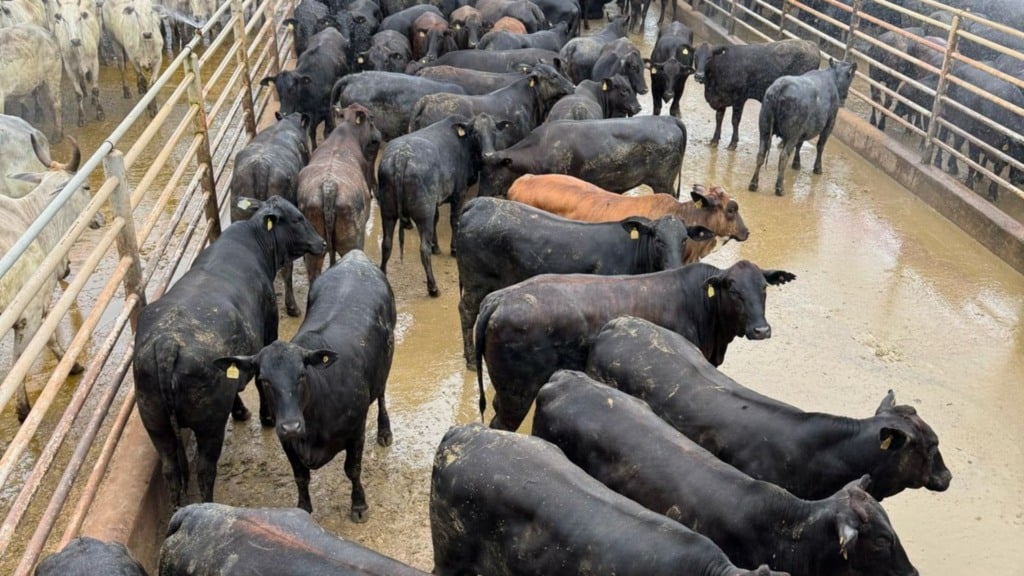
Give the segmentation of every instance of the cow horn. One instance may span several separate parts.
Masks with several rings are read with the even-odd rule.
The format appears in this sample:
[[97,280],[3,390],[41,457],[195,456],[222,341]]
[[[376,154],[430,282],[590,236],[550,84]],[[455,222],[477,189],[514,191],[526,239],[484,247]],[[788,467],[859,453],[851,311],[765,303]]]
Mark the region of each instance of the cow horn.
[[72,173],[76,173],[80,165],[81,157],[81,152],[76,140],[72,136],[67,136],[72,146],[72,154],[70,162],[64,166],[65,170]]
[[41,163],[49,169],[54,169],[56,168],[49,153],[48,149],[44,148],[38,139],[35,133],[30,135],[30,139],[33,150]]

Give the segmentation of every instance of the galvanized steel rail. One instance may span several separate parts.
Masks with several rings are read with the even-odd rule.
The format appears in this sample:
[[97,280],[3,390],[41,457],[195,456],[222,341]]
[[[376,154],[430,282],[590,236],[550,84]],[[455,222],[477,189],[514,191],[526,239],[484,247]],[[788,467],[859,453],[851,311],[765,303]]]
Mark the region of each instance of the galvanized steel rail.
[[[95,151],[19,242],[0,261],[0,277],[6,274],[76,189],[102,174],[102,183],[67,235],[25,283],[10,306],[0,314],[0,335],[6,334],[39,289],[84,234],[93,215],[106,206],[115,216],[99,233],[82,262],[74,262],[74,277],[0,385],[0,410],[4,409],[87,284],[101,288],[69,344],[66,356],[54,368],[28,416],[0,457],[0,490],[18,496],[0,501],[0,573],[29,574],[49,541],[54,548],[77,535],[134,404],[134,391],[123,386],[132,358],[132,327],[148,298],[158,298],[198,251],[221,233],[220,214],[227,199],[228,166],[238,148],[256,134],[256,120],[269,103],[270,91],[255,92],[253,79],[279,71],[280,52],[290,49],[290,34],[280,42],[277,27],[293,0],[232,0],[225,3],[168,66],[134,108]],[[90,352],[86,370],[60,416],[50,415],[74,362],[86,351]],[[201,39],[222,19],[227,23],[200,56]],[[152,120],[143,117],[148,105],[159,97],[167,98]],[[146,126],[123,154],[117,147],[131,131]],[[36,524],[23,522],[30,507],[45,508]],[[88,464],[93,466],[84,485],[75,480]],[[60,542],[50,542],[59,523],[65,524]],[[61,516],[73,494],[77,496],[72,513]],[[29,454],[29,446],[46,442],[39,454]],[[133,166],[141,175],[133,188],[130,183]],[[69,436],[78,439],[73,447],[64,445]],[[93,445],[107,430],[99,451]],[[172,202],[177,204],[169,219],[166,214]]]

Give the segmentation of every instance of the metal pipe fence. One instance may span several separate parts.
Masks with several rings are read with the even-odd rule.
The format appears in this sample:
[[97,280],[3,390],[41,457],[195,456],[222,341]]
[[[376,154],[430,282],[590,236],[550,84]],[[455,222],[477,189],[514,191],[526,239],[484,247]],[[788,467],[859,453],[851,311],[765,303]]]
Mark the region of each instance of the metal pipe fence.
[[[859,80],[849,94],[882,123],[891,122],[920,138],[922,162],[937,162],[942,151],[1024,201],[1024,98],[1008,100],[990,91],[991,84],[979,87],[968,77],[993,79],[1024,92],[1024,74],[1012,74],[993,66],[993,62],[972,58],[957,49],[965,46],[1021,64],[1017,70],[1024,70],[1024,31],[935,0],[919,0],[930,11],[947,11],[953,16],[948,23],[886,0],[691,0],[703,13],[733,35],[758,42],[798,37],[817,42],[825,55],[840,59],[857,59]],[[886,32],[922,53],[916,55],[878,38]],[[982,113],[961,102],[971,94],[974,103],[986,100],[988,113]],[[918,57],[927,50],[942,58],[940,66]],[[902,21],[896,24],[878,16],[878,10],[885,10]],[[1010,39],[1018,50],[992,39],[995,34]],[[920,26],[926,33],[903,29]],[[912,90],[920,97],[918,101],[910,99]],[[945,40],[944,46],[933,39]]]
[[[268,90],[254,92],[254,79],[277,72],[281,51],[290,50],[290,35],[278,36],[279,17],[292,6],[292,0],[232,0],[224,2],[212,18],[169,64],[151,88],[90,157],[14,247],[0,258],[0,278],[4,277],[75,191],[92,180],[102,182],[67,234],[22,285],[10,306],[0,314],[0,336],[9,332],[43,284],[54,275],[66,255],[75,247],[74,275],[21,356],[0,372],[0,417],[14,419],[13,411],[4,409],[40,359],[46,343],[62,325],[74,325],[66,355],[46,375],[46,382],[25,421],[10,438],[0,438],[5,448],[0,460],[0,573],[29,574],[48,545],[62,545],[78,534],[134,403],[134,393],[125,383],[132,356],[133,329],[139,312],[149,299],[157,298],[188,265],[187,259],[219,235],[221,206],[226,201],[230,163],[236,151],[255,135],[256,121],[271,98]],[[96,238],[85,238],[90,219],[101,210],[114,215]],[[69,379],[75,359],[88,357],[83,377]],[[159,98],[165,101],[153,117],[144,116],[148,106]],[[201,42],[221,21],[224,25],[204,50]],[[81,304],[88,285],[98,291]],[[75,385],[70,395],[60,393],[68,383]],[[73,309],[84,319],[68,318]],[[132,174],[141,174],[132,186]]]

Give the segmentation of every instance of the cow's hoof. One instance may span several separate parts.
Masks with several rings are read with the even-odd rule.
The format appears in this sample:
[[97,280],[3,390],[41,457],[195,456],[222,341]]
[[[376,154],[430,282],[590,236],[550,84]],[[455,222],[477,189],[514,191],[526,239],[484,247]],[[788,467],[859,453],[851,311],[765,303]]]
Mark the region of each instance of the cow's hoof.
[[83,373],[85,369],[81,364],[76,361],[73,365],[70,370],[70,374],[75,375]]
[[823,174],[823,169],[819,167],[818,168],[814,168],[813,171],[814,174],[819,175]]
[[84,119],[80,116],[77,120],[77,126],[79,127],[83,127],[85,124],[86,123]]
[[467,360],[466,365],[467,370],[474,372],[475,372],[479,369],[478,368],[476,364],[475,361],[471,361]]
[[361,524],[366,522],[369,517],[368,506],[363,506],[359,508],[353,508],[350,514],[350,518],[352,522]]
[[436,287],[428,287],[428,293],[430,297],[436,298],[440,296],[440,290]]
[[748,190],[751,192],[756,192],[759,186],[755,183],[750,183],[748,186]]
[[124,99],[128,99],[132,98],[130,89],[127,87],[123,87],[123,97]]
[[243,406],[239,408],[233,408],[231,414],[234,421],[243,422],[249,420],[251,416],[251,412]]
[[439,255],[441,254],[441,250],[439,246],[435,245],[431,247],[431,254],[434,255]]
[[104,121],[106,118],[105,112],[102,110],[98,110],[96,116],[97,121]]
[[777,188],[775,191],[775,195],[780,197],[784,195],[784,191],[780,188]]
[[731,151],[735,151],[737,148],[737,143],[733,142],[728,145],[727,150]]
[[675,117],[677,118],[681,118],[681,112],[679,108],[674,108],[670,110],[670,115]]
[[712,147],[718,147],[719,141],[717,140],[712,140],[709,142],[709,146]]
[[292,317],[296,317],[300,316],[300,311],[297,305],[293,304],[291,305],[286,305],[286,312],[288,316]]
[[393,442],[393,435],[390,430],[386,430],[378,433],[377,440],[378,445],[385,447],[389,447]]
[[22,424],[27,418],[31,409],[31,407],[27,405],[18,405],[16,411],[19,424]]

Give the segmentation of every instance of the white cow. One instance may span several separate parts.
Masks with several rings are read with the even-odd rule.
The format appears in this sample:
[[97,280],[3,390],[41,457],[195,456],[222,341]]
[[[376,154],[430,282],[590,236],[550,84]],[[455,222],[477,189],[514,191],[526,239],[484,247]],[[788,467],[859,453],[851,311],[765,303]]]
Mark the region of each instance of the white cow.
[[[124,98],[131,98],[131,93],[126,80],[125,69],[130,61],[136,75],[139,96],[143,95],[158,77],[162,63],[163,38],[160,29],[160,17],[150,0],[106,0],[102,6],[104,23],[115,44],[121,48],[121,58],[118,63],[121,71]],[[155,115],[156,106],[154,102],[149,108],[150,115]]]
[[101,35],[101,26],[92,0],[49,0],[54,3],[51,27],[59,45],[65,71],[75,91],[78,108],[78,126],[85,124],[84,100],[87,94],[96,108],[96,118],[101,121],[106,117],[99,98],[98,80],[99,76],[99,46]]
[[[79,166],[80,153],[76,143],[72,140],[74,149],[71,161],[66,164],[54,163],[36,138],[31,138],[32,146],[39,159],[49,169],[40,173],[20,174],[15,177],[37,184],[29,195],[17,199],[0,196],[0,218],[6,224],[0,227],[0,255],[5,254],[61,190]],[[90,200],[88,190],[83,187],[76,192],[28,249],[16,262],[12,269],[0,279],[0,310],[6,309],[23,285],[57,244]],[[23,312],[14,326],[14,358],[18,358],[41,325],[44,317],[49,310],[57,279],[56,275],[50,275]],[[18,391],[17,410],[19,420],[23,421],[30,408],[23,384]],[[53,333],[47,342],[50,350],[60,358],[66,351]],[[92,223],[93,227],[101,227],[103,220],[99,213]],[[82,367],[76,363],[73,373],[82,372]]]
[[30,138],[34,135],[39,141],[42,149],[49,150],[49,145],[44,134],[26,121],[19,117],[0,114],[0,195],[17,198],[26,195],[34,189],[33,184],[8,178],[12,175],[27,172],[41,172],[49,167],[42,165],[32,150]]
[[41,0],[0,0],[0,28],[6,27],[18,24],[30,24],[42,27],[46,27],[46,9]]
[[26,98],[35,94],[39,104],[50,117],[54,126],[57,141],[62,138],[63,132],[61,105],[61,57],[57,44],[49,31],[38,26],[23,24],[0,28],[0,113],[4,113],[6,100],[16,98]]

